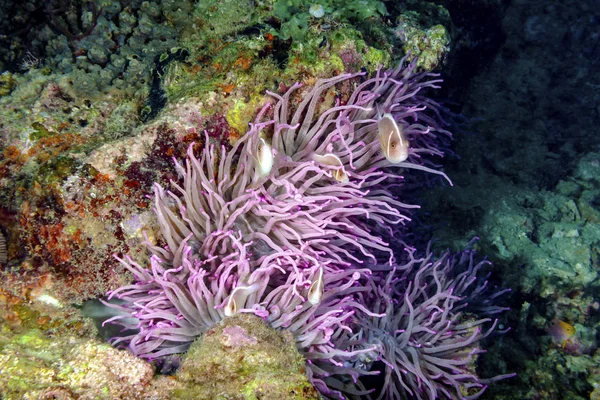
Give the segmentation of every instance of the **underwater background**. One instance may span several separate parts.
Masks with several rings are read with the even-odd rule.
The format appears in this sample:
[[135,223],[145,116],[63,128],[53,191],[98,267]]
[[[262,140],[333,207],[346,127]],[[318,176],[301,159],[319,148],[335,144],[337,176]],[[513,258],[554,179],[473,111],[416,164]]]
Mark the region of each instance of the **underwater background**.
[[0,1],[0,399],[473,399],[600,399],[600,281],[600,1],[450,0],[264,0],[136,1],[98,0]]

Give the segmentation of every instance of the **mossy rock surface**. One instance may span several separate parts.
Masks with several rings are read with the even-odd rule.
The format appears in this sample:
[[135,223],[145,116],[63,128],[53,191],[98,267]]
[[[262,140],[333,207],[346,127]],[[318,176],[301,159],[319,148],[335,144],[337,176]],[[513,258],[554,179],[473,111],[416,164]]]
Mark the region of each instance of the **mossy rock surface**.
[[294,399],[298,400],[319,399],[318,394],[305,376],[305,360],[297,351],[294,338],[291,333],[285,331],[281,332],[272,329],[261,319],[255,316],[242,314],[226,319],[208,331],[194,343],[188,351],[176,376],[183,388],[175,390],[172,394],[172,399]]

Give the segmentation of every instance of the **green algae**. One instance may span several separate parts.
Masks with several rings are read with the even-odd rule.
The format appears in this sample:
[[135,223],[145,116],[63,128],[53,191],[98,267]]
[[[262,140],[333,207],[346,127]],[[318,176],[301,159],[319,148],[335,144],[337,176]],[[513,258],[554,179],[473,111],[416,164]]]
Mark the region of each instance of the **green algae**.
[[445,57],[450,50],[452,23],[448,10],[442,6],[433,3],[414,0],[408,0],[401,5],[402,12],[397,19],[397,25],[394,29],[394,35],[401,40],[404,52],[410,54],[411,59],[418,58],[417,64],[420,69],[430,71],[440,66]]
[[41,331],[37,330],[32,330],[21,335],[17,336],[15,342],[20,345],[24,346],[33,351],[38,351],[48,344],[48,338],[43,337]]
[[29,136],[30,140],[37,140],[39,139],[48,137],[56,134],[56,132],[54,132],[46,128],[42,123],[38,122],[33,122],[31,126],[34,130]]
[[[273,15],[281,21],[281,27],[275,33],[284,40],[290,39],[294,42],[304,42],[306,38],[311,26],[319,24],[319,21],[322,17],[327,25],[336,23],[359,22],[374,18],[388,14],[383,2],[372,0],[323,0],[317,3],[312,4],[301,0],[279,0],[274,3],[273,10]],[[311,6],[318,5],[324,16],[315,16],[314,9],[311,13]]]
[[255,22],[258,18],[256,8],[253,3],[247,0],[204,0],[196,3],[196,7],[194,11],[194,17],[197,18],[202,26],[204,33],[209,36],[220,37],[233,34],[240,31]]
[[38,169],[35,180],[42,185],[49,185],[58,184],[74,173],[76,168],[81,163],[77,160],[67,155],[61,155],[47,161]]
[[406,35],[406,39],[403,47],[406,53],[410,53],[412,59],[418,56],[417,67],[430,71],[438,67],[449,50],[450,40],[450,36],[444,26],[440,25],[436,25],[425,30],[413,27],[408,24],[404,24],[403,27]]
[[331,76],[344,71],[357,71],[364,67],[371,73],[381,66],[388,67],[391,62],[391,54],[387,51],[376,48],[367,44],[359,30],[346,26],[324,34],[317,31],[312,32],[304,42],[292,46],[290,53],[290,60],[284,72],[284,76],[296,76],[304,74],[320,77]]
[[[116,398],[126,399],[149,398],[143,393],[151,384],[153,372],[151,366],[126,352],[114,349],[110,345],[93,340],[69,335],[54,334],[51,338],[38,330],[30,330],[20,334],[14,334],[4,325],[0,333],[0,368],[3,372],[0,376],[0,397],[6,400],[30,398],[47,398],[63,391],[77,398],[111,399]],[[164,399],[167,395],[160,395],[156,399]]]
[[237,398],[241,393],[244,399],[258,400],[262,398],[277,399],[319,399],[318,395],[304,374],[304,359],[295,348],[295,340],[289,332],[279,332],[269,327],[259,317],[243,314],[226,319],[212,328],[194,342],[186,354],[176,378],[183,386],[172,392],[172,398],[182,400],[203,398]]
[[373,73],[380,67],[386,67],[391,65],[391,57],[389,53],[383,50],[378,49],[370,46],[367,46],[363,54],[363,60],[368,73]]
[[6,96],[10,95],[17,85],[17,83],[13,75],[9,72],[5,72],[0,75],[0,98]]
[[248,129],[248,124],[256,114],[256,109],[260,107],[263,103],[263,98],[262,97],[255,97],[247,102],[240,100],[236,100],[233,105],[229,110],[226,116],[226,119],[231,128],[235,129],[238,132],[244,132]]
[[[16,304],[12,309],[18,316],[21,322],[21,326],[26,329],[35,329],[40,327],[38,320],[41,315],[39,311],[33,309],[24,304]],[[27,341],[31,339],[37,339],[36,335],[31,336],[29,335],[24,335],[22,338],[23,341]],[[27,343],[23,342],[22,345],[27,345]]]

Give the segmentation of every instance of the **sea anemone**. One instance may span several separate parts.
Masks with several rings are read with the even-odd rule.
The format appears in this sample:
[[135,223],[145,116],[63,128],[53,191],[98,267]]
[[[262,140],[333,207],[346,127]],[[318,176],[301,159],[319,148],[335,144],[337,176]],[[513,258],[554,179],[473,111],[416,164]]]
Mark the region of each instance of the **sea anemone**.
[[[169,269],[155,254],[151,258],[151,270],[145,269],[130,259],[119,261],[134,274],[137,283],[109,292],[107,305],[123,312],[104,323],[120,324],[129,334],[111,339],[114,345],[124,344],[137,356],[151,360],[186,351],[196,338],[226,317],[239,312],[252,313],[264,319],[272,328],[289,330],[296,339],[297,347],[306,359],[309,378],[323,394],[341,398],[340,388],[346,393],[365,394],[369,392],[342,383],[350,376],[356,383],[361,375],[376,374],[353,367],[342,367],[344,363],[351,362],[361,353],[376,351],[376,345],[354,348],[355,342],[351,337],[353,316],[357,311],[374,318],[383,316],[371,312],[357,301],[356,294],[369,289],[359,285],[359,279],[370,274],[368,269],[336,269],[324,264],[311,269],[308,262],[289,252],[268,258],[263,267],[250,271],[245,247],[238,238],[230,232],[232,242],[241,247],[240,254],[223,258],[214,274],[209,273],[202,262],[192,259],[191,248],[184,242],[176,255],[181,261],[180,267]],[[322,280],[318,294],[313,294],[315,301],[308,301],[317,280]],[[125,304],[117,305],[109,302],[117,298]]]
[[[248,133],[238,140],[231,151],[215,148],[207,138],[199,160],[190,147],[185,166],[175,161],[182,178],[182,184],[173,183],[175,194],[155,185],[155,208],[168,249],[152,247],[152,252],[174,266],[180,265],[173,252],[191,234],[190,243],[200,258],[228,252],[231,246],[220,242],[225,237],[219,233],[231,230],[242,233],[244,243],[252,243],[251,252],[257,259],[267,254],[289,249],[316,259],[321,255],[335,259],[339,263],[363,263],[365,258],[375,260],[375,252],[386,252],[392,262],[392,251],[377,232],[385,227],[406,222],[410,219],[401,211],[419,206],[405,204],[381,183],[387,181],[398,182],[402,177],[382,170],[386,167],[416,168],[437,174],[444,174],[427,166],[430,162],[421,157],[425,154],[442,155],[437,142],[449,135],[439,114],[440,106],[418,93],[423,89],[437,87],[434,73],[415,73],[415,62],[405,65],[403,60],[400,67],[390,72],[379,71],[376,76],[358,85],[343,106],[338,99],[336,105],[317,115],[316,108],[327,90],[344,81],[353,82],[363,74],[343,74],[335,78],[319,80],[312,89],[305,92],[303,100],[295,107],[290,104],[292,95],[301,85],[295,84],[282,96],[271,93],[278,101],[273,107],[273,118],[264,120],[271,103],[266,104],[258,114]],[[378,109],[384,112],[388,120],[391,115],[409,144],[407,160],[396,164],[387,160],[378,137]]]
[[[282,96],[268,91],[278,102],[275,107],[272,146],[279,154],[283,154],[292,161],[307,161],[314,155],[333,154],[340,160],[344,168],[357,180],[366,179],[365,175],[386,167],[400,167],[404,169],[418,169],[442,176],[451,183],[447,175],[431,167],[438,167],[423,155],[443,157],[443,149],[451,135],[446,128],[448,124],[442,117],[443,107],[420,92],[426,89],[436,89],[441,81],[438,74],[416,71],[416,60],[408,63],[406,55],[395,70],[389,71],[378,70],[375,76],[359,84],[344,103],[338,97],[334,106],[317,115],[317,109],[326,93],[333,87],[346,81],[351,82],[363,77],[365,73],[343,74],[332,78],[319,80],[304,96],[295,108],[290,103],[291,96],[303,85],[295,84]],[[385,156],[390,154],[388,135],[384,141],[380,140],[382,130],[388,132],[382,125],[396,127],[406,141],[404,150],[408,153],[402,161],[390,160]]]
[[[475,372],[477,356],[485,351],[479,348],[480,341],[490,335],[496,328],[498,320],[484,317],[466,311],[469,307],[468,301],[473,300],[488,288],[486,281],[477,278],[477,272],[486,263],[474,263],[473,254],[470,250],[453,255],[448,251],[436,260],[428,250],[425,257],[416,259],[414,250],[408,249],[409,261],[390,270],[386,265],[370,277],[371,290],[364,302],[372,312],[386,314],[382,319],[363,315],[358,323],[366,343],[379,345],[384,381],[377,399],[434,399],[438,398],[457,399],[473,399],[479,397],[485,390],[489,382],[514,376],[510,374],[497,376],[491,379],[480,379]],[[481,309],[489,314],[501,312],[503,308],[484,301]],[[492,292],[491,297],[495,298],[504,293],[504,289]]]
[[[238,312],[254,313],[275,328],[291,330],[296,338],[298,347],[307,359],[309,377],[325,397],[367,394],[358,377],[378,373],[359,366],[359,359],[371,358],[383,344],[375,335],[361,337],[354,333],[358,314],[377,326],[377,318],[392,321],[392,311],[383,308],[374,299],[383,297],[376,285],[367,280],[371,270],[362,266],[376,266],[383,257],[387,266],[394,265],[394,254],[384,237],[390,225],[402,224],[409,219],[402,210],[417,207],[402,203],[383,183],[402,179],[385,168],[397,167],[418,169],[441,175],[423,155],[442,155],[436,146],[439,136],[447,136],[437,104],[420,95],[421,89],[436,87],[435,75],[415,72],[415,63],[405,64],[403,59],[400,67],[390,72],[379,71],[376,76],[361,83],[362,74],[346,74],[318,81],[295,107],[290,103],[300,84],[293,85],[284,95],[269,94],[278,101],[264,105],[247,132],[230,149],[215,146],[207,134],[199,158],[194,153],[194,144],[189,147],[185,163],[174,160],[180,179],[172,182],[173,192],[154,185],[154,207],[164,244],[147,244],[151,254],[149,269],[127,257],[117,259],[133,273],[136,282],[108,293],[108,305],[124,313],[105,322],[124,325],[126,333],[112,340],[114,344],[127,346],[134,354],[150,360],[186,351],[193,340],[219,321]],[[334,106],[319,114],[317,108],[326,92],[341,82],[356,86],[343,105],[338,98]],[[387,124],[393,117],[396,131],[382,144],[381,123]],[[397,157],[390,147],[394,141],[402,142],[406,154]],[[395,245],[402,244],[402,237],[394,237]],[[120,299],[119,306],[109,300]]]

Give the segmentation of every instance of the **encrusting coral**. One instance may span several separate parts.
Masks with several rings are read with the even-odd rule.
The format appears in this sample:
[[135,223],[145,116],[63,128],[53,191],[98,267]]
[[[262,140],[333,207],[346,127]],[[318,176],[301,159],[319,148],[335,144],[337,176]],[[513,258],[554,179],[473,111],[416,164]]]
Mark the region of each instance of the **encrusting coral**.
[[[448,135],[439,105],[420,93],[424,88],[437,88],[435,74],[415,72],[415,62],[407,63],[405,57],[395,71],[380,71],[368,80],[360,72],[318,81],[297,100],[298,83],[281,94],[269,93],[276,101],[263,107],[245,135],[229,150],[215,146],[206,135],[200,159],[194,153],[194,145],[190,146],[185,166],[174,160],[180,175],[172,193],[155,184],[155,210],[166,246],[147,244],[152,255],[147,269],[129,258],[118,260],[134,274],[136,283],[110,292],[108,305],[123,312],[106,322],[121,324],[134,333],[112,339],[115,344],[127,345],[134,354],[150,360],[186,351],[192,342],[218,322],[237,313],[252,313],[264,319],[272,327],[293,332],[297,347],[307,360],[307,376],[324,397],[367,396],[371,392],[360,380],[361,375],[378,375],[381,371],[360,360],[382,360],[397,376],[390,381],[390,369],[385,369],[386,387],[379,398],[394,398],[401,392],[432,399],[437,396],[475,398],[472,388],[485,388],[473,372],[452,378],[454,368],[470,368],[476,350],[467,350],[494,329],[481,333],[478,328],[488,319],[460,323],[460,313],[451,311],[462,297],[474,292],[452,295],[452,289],[441,285],[445,278],[430,272],[428,263],[417,269],[414,284],[404,288],[412,297],[392,288],[396,269],[412,271],[415,259],[398,268],[409,248],[393,227],[408,220],[409,206],[398,199],[401,176],[392,173],[392,168],[417,169],[446,177],[427,156],[443,156],[442,146]],[[419,320],[424,325],[413,328],[414,318],[409,317],[412,332],[423,330],[439,336],[440,346],[415,354],[415,348],[428,345],[401,335],[398,350],[413,358],[413,370],[421,363],[454,350],[450,359],[430,365],[446,365],[446,372],[420,372],[406,384],[386,347],[385,335],[395,335],[405,315],[396,316],[380,304],[396,301],[409,308],[428,308],[429,289],[417,279],[422,273],[438,284],[433,314]],[[356,85],[350,97],[323,104],[323,99],[339,84]],[[437,335],[427,323],[447,327]],[[123,301],[120,305],[109,303],[114,297]],[[366,321],[383,326],[373,330]]]
[[176,374],[176,379],[185,385],[171,393],[171,399],[199,399],[228,398],[254,398],[302,400],[320,399],[319,394],[306,377],[303,356],[297,351],[294,336],[289,332],[280,332],[270,327],[260,318],[253,315],[240,313],[217,324],[195,341],[186,353]]
[[56,334],[51,339],[38,330],[12,336],[5,327],[0,333],[0,397],[7,400],[28,399],[83,399],[116,398],[130,400],[143,398],[166,399],[164,388],[174,387],[174,382],[166,378],[157,380],[153,378],[153,370],[152,366],[128,353],[120,351],[98,340],[91,340],[74,335]]

